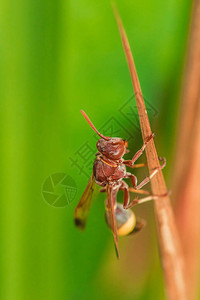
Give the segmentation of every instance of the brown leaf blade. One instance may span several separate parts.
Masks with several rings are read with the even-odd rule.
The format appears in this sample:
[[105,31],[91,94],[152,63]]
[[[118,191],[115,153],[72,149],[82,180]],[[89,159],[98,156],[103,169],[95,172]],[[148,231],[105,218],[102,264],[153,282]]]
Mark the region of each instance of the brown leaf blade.
[[[186,292],[186,286],[184,261],[177,229],[175,223],[174,216],[170,202],[169,196],[154,201],[155,213],[157,226],[161,257],[167,292],[169,299],[187,299]],[[116,7],[113,5],[114,14],[116,19],[125,53],[129,68],[134,91],[139,116],[143,140],[144,140],[152,134],[151,129],[139,81],[136,70],[134,61],[130,47],[129,42]],[[159,167],[159,162],[154,142],[152,139],[146,147],[147,162],[150,174],[152,173],[155,168]],[[165,194],[167,191],[162,171],[160,171],[152,178],[151,184],[152,190],[154,194]]]
[[190,31],[188,43],[187,57],[185,67],[182,89],[179,124],[179,128],[177,136],[176,156],[175,156],[172,181],[173,195],[175,206],[177,224],[182,242],[186,263],[190,300],[198,299],[199,287],[200,259],[199,255],[200,251],[200,188],[199,184],[200,180],[200,90],[199,86],[200,78],[200,0],[195,0],[193,3],[190,25]]

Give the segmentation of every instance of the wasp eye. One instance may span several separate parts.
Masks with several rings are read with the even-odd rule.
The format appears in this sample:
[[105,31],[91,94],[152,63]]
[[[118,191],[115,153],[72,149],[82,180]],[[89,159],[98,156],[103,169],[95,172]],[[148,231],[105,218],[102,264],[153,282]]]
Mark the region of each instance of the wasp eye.
[[123,142],[124,140],[124,144],[127,149],[128,145],[128,141],[124,139]]

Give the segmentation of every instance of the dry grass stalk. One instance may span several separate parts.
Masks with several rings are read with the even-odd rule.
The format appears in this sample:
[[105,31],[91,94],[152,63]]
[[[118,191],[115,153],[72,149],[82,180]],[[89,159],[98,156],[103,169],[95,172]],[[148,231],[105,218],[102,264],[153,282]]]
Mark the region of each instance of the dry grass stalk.
[[181,116],[179,130],[178,134],[177,153],[175,162],[173,182],[173,196],[175,201],[177,222],[183,245],[184,255],[185,253],[188,281],[190,300],[197,299],[198,287],[199,264],[200,242],[200,157],[200,90],[199,86],[200,80],[200,1],[196,0],[194,3],[190,35],[188,56],[186,65],[182,96]]
[[[184,262],[178,234],[172,209],[170,202],[169,196],[155,200],[155,211],[161,257],[166,285],[166,288],[169,299],[175,300],[180,299],[182,300],[187,299],[186,294],[186,287],[184,267]],[[148,118],[141,89],[129,43],[118,12],[114,5],[114,12],[117,22],[121,37],[131,76],[140,122],[143,139],[145,141],[147,137],[149,137],[151,133],[150,123]],[[159,162],[155,146],[153,141],[151,141],[146,148],[147,161],[150,174],[152,173],[155,168],[159,167]],[[154,194],[165,194],[167,191],[164,179],[161,170],[153,178],[151,182],[152,190]]]

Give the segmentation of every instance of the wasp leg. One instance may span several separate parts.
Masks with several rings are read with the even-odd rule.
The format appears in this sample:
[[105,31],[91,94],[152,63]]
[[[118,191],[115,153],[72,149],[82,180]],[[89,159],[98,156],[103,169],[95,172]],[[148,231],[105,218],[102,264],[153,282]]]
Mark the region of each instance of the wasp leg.
[[137,177],[134,175],[128,172],[127,171],[125,179],[126,178],[130,178],[133,186],[133,188],[131,187],[129,187],[129,191],[135,193],[140,194],[144,194],[149,195],[150,193],[148,191],[144,190],[140,190],[136,189],[137,185]]
[[138,190],[137,190],[131,187],[129,187],[129,192],[135,193],[138,194],[144,194],[148,195],[151,193],[149,191],[145,190],[140,190],[142,189]]
[[152,137],[153,139],[155,135],[152,133],[146,140],[140,150],[139,149],[133,157],[132,160],[128,160],[123,162],[123,164],[124,164],[130,167],[133,167],[134,162],[142,155],[145,149],[147,144],[151,141]]
[[125,178],[130,178],[132,183],[134,189],[137,185],[137,177],[131,173],[127,172]]
[[129,187],[127,183],[123,181],[122,180],[120,188],[118,189],[124,191],[124,199],[123,208],[124,208],[129,204],[130,198],[129,191]]
[[126,208],[129,203],[130,199],[130,195],[129,192],[132,192],[142,194],[147,194],[148,196],[149,192],[144,190],[139,190],[139,191],[133,188],[130,188],[127,184],[126,182],[122,181],[121,185],[119,189],[123,191],[124,191],[124,200],[123,207]]
[[133,207],[134,205],[143,203],[147,202],[151,200],[156,200],[160,198],[163,198],[169,195],[170,191],[166,192],[165,194],[161,195],[150,195],[146,197],[140,199],[136,198],[133,199],[130,204],[129,204],[125,207],[123,208],[127,209]]
[[130,178],[133,185],[133,188],[137,190],[141,188],[149,182],[150,182],[150,181],[157,172],[163,169],[166,165],[166,159],[164,158],[159,157],[159,161],[160,159],[163,163],[160,167],[156,168],[151,175],[147,177],[138,185],[137,184],[137,177],[134,175],[128,172],[126,174],[126,178]]
[[163,161],[163,164],[159,167],[154,170],[152,174],[144,179],[139,185],[135,186],[135,189],[139,189],[141,188],[149,182],[150,182],[150,181],[153,177],[155,175],[159,172],[158,171],[162,170],[166,165],[166,159],[164,158],[159,157],[159,160]]
[[146,167],[147,165],[147,163],[143,163],[139,164],[136,164],[132,165],[132,168],[137,168]]
[[137,190],[133,188],[129,188],[126,182],[122,181],[121,185],[119,189],[124,191],[124,201],[123,208],[126,209],[127,209],[137,204],[143,203],[151,200],[155,200],[160,198],[165,197],[170,193],[169,191],[166,193],[162,195],[150,195],[146,197],[140,199],[136,198],[133,199],[129,205],[130,198],[129,191],[141,194],[149,194],[149,192],[145,190]]

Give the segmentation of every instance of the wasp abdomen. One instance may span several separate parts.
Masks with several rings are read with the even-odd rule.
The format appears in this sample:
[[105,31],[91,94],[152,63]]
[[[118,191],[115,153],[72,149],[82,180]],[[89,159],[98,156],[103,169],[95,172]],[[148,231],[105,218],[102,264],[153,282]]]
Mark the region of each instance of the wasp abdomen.
[[[136,223],[136,219],[135,215],[131,209],[124,209],[122,204],[117,203],[115,209],[115,217],[117,228],[117,234],[120,236],[124,236],[129,234],[132,233],[135,227]],[[111,224],[111,215],[110,210],[106,209],[105,216],[107,225],[112,229]]]

